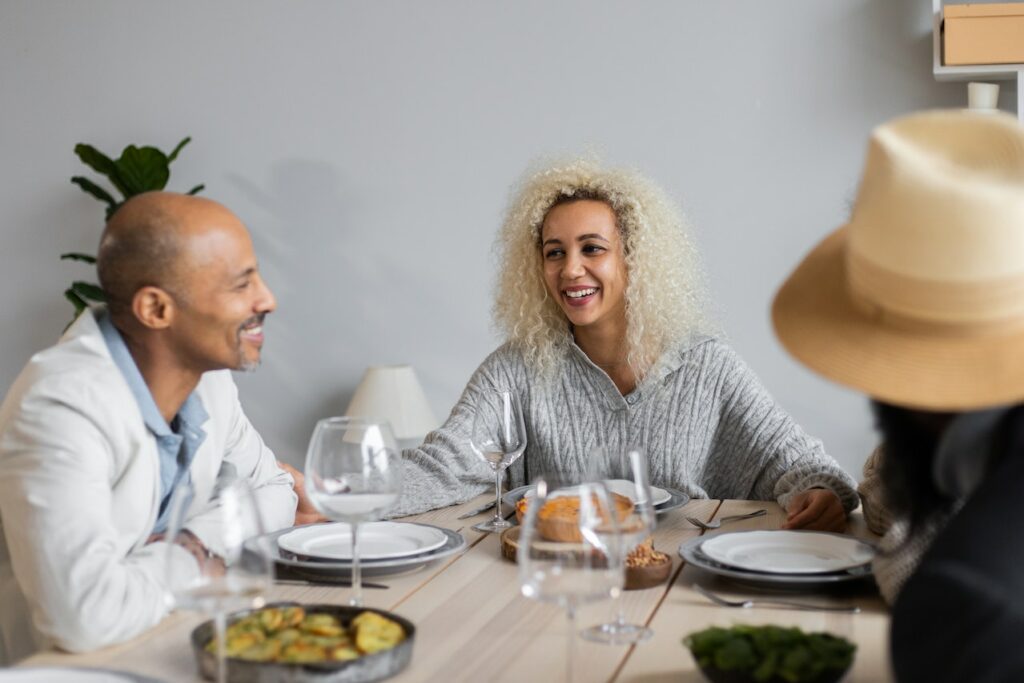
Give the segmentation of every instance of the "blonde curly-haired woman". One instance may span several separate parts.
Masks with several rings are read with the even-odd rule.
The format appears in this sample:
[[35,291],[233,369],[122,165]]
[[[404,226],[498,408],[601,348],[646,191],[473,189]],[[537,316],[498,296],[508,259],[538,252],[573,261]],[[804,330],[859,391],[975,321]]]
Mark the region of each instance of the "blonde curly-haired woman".
[[523,458],[510,469],[511,486],[521,485],[537,472],[556,472],[566,478],[586,471],[587,458],[597,446],[612,449],[640,448],[647,454],[652,484],[677,488],[696,498],[775,499],[788,510],[787,528],[841,529],[857,500],[853,480],[775,404],[754,375],[729,347],[708,333],[698,258],[679,213],[659,189],[633,172],[606,169],[588,160],[579,160],[529,173],[517,191],[496,242],[501,262],[493,316],[507,340],[479,366],[444,425],[427,436],[421,447],[405,451],[406,473],[400,515],[460,502],[486,490],[494,473],[470,451],[468,443],[475,406],[483,392],[504,389],[517,393],[526,420],[527,448]]

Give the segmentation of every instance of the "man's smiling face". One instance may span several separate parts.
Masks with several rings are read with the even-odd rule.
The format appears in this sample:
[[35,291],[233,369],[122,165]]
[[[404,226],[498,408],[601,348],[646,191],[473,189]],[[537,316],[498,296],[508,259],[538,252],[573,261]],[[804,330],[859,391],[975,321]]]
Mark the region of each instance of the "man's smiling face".
[[183,284],[175,299],[177,309],[171,331],[175,348],[186,365],[201,372],[219,369],[251,370],[258,366],[264,339],[263,322],[265,316],[276,308],[276,300],[262,279],[249,234],[238,218],[219,205],[207,205],[190,214],[188,234],[184,239],[177,281]]

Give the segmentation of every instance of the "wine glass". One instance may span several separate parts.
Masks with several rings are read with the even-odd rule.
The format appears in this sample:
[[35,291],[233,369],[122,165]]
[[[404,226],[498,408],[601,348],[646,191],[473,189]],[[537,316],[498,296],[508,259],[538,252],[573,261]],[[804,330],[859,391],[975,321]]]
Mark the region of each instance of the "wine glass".
[[[631,498],[634,503],[632,511],[619,519],[621,563],[625,566],[627,556],[650,537],[656,526],[656,513],[649,484],[647,462],[642,452],[635,449],[623,454],[619,451],[599,447],[592,454],[588,475],[598,480],[614,480],[616,491]],[[591,641],[617,645],[643,642],[653,636],[653,631],[641,624],[631,624],[626,621],[622,597],[616,601],[616,616],[613,621],[585,629],[581,634],[583,638]]]
[[350,529],[352,557],[352,594],[348,604],[362,607],[361,569],[358,547],[358,528],[360,523],[378,520],[384,512],[397,502],[401,485],[401,458],[397,443],[388,422],[366,418],[346,417],[333,417],[320,420],[315,427],[308,449],[305,467],[306,490],[313,504],[321,514],[333,520],[347,523]]
[[256,499],[246,480],[237,478],[221,479],[217,483],[213,499],[205,505],[195,506],[195,490],[189,481],[175,488],[170,504],[168,530],[159,540],[167,540],[166,576],[176,607],[194,610],[213,616],[216,645],[216,681],[226,682],[225,635],[227,613],[242,609],[263,607],[263,594],[273,582],[273,565]]
[[470,442],[471,449],[492,468],[495,474],[495,493],[496,497],[495,516],[491,520],[474,525],[474,529],[487,532],[497,532],[514,526],[503,517],[501,504],[501,483],[505,470],[523,454],[526,446],[526,431],[522,410],[516,395],[509,391],[483,392],[479,399],[473,421]]
[[[566,681],[572,682],[576,628],[575,618],[577,609],[585,604],[617,596],[623,587],[624,576],[616,516],[608,490],[601,483],[586,483],[567,488],[554,489],[544,480],[538,480],[529,498],[517,549],[517,559],[522,594],[529,598],[560,605],[566,609],[568,621],[566,668]],[[546,504],[562,496],[576,496],[578,500],[578,515],[554,519],[548,515],[539,514]]]

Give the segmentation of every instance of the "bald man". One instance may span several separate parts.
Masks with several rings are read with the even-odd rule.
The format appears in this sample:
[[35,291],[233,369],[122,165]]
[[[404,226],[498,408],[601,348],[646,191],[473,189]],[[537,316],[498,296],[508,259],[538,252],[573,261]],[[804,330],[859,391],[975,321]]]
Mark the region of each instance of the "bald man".
[[[91,650],[129,639],[159,622],[167,613],[167,557],[175,563],[174,581],[187,582],[197,575],[202,562],[217,561],[215,518],[201,513],[213,497],[218,473],[248,478],[269,531],[291,525],[296,508],[292,477],[282,471],[242,411],[229,370],[254,369],[260,361],[264,317],[275,309],[276,301],[261,277],[249,234],[238,218],[220,204],[206,199],[168,193],[147,193],[130,199],[113,215],[101,239],[97,267],[109,306],[84,312],[56,345],[35,355],[15,382],[0,409],[0,640],[0,663],[13,661],[52,644],[73,651]],[[176,545],[165,542],[171,490],[187,481],[195,493],[185,540]]]

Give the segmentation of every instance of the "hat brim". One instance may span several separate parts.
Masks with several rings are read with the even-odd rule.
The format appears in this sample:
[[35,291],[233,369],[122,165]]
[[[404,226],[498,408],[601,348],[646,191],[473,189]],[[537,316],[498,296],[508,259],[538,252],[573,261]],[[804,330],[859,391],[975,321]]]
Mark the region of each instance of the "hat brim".
[[1024,401],[1024,328],[958,334],[902,328],[857,307],[847,293],[845,256],[846,227],[834,231],[813,249],[781,287],[772,306],[773,325],[781,343],[794,357],[822,376],[890,404],[935,411],[964,411]]

